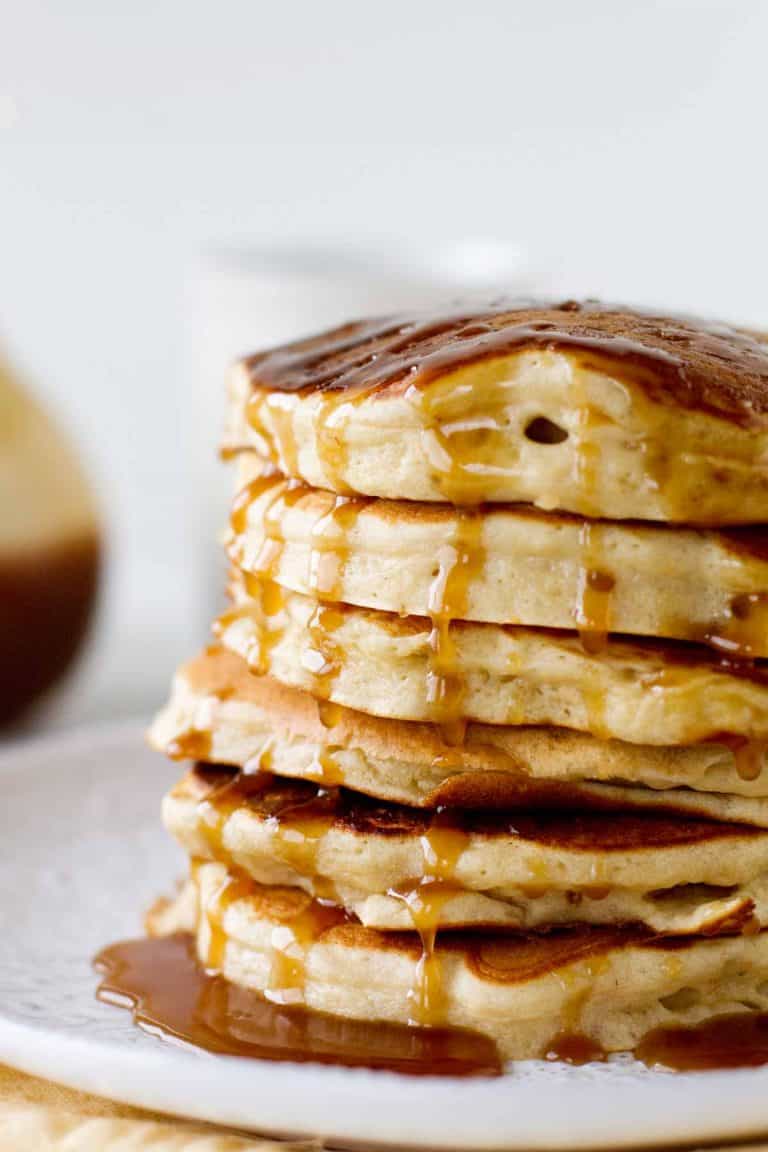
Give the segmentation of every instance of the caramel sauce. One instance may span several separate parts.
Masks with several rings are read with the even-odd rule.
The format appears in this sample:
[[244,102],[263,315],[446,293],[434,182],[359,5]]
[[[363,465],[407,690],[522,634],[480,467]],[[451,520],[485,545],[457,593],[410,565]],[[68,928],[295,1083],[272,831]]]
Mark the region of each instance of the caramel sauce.
[[329,788],[335,788],[344,784],[344,772],[337,758],[339,753],[343,751],[342,747],[328,744],[318,749],[307,772],[308,777]]
[[[257,802],[270,838],[273,855],[299,875],[312,881],[314,897],[340,903],[332,880],[318,874],[317,859],[320,844],[336,819],[339,808],[338,790],[310,789],[293,784],[280,788],[281,781],[264,769],[267,744],[248,771],[234,772],[226,768],[214,769],[207,765],[196,765],[195,776],[207,790],[197,806],[199,831],[206,841],[212,860],[225,864],[233,875],[239,875],[240,867],[225,843],[225,830],[227,822],[238,808]],[[216,897],[214,913],[222,902]],[[210,786],[211,774],[218,781]]]
[[271,933],[272,960],[270,974],[263,996],[271,1002],[278,1004],[303,1004],[305,999],[306,969],[307,954],[312,945],[323,933],[347,921],[348,917],[342,909],[333,904],[326,904],[314,899],[308,901],[298,912],[285,922],[274,926]]
[[326,729],[331,729],[336,727],[341,721],[344,710],[342,706],[328,700],[318,699],[316,701],[318,716],[322,725]]
[[[251,670],[263,675],[269,671],[271,653],[283,638],[286,602],[282,588],[277,584],[250,573],[243,571],[242,576],[246,592],[258,608],[258,622],[254,632],[254,637],[245,654],[246,662]],[[245,615],[253,615],[253,606],[246,603],[237,607],[220,618],[216,628],[219,634],[227,627],[230,620]]]
[[[222,882],[205,902],[205,906],[200,909],[201,914],[205,919],[208,937],[205,964],[206,969],[212,973],[218,973],[223,969],[226,950],[226,935],[224,923],[228,908],[237,901],[247,897],[251,887],[246,878],[238,875],[228,874]],[[198,865],[193,864],[193,873]]]
[[210,731],[199,729],[190,729],[181,733],[166,745],[165,754],[172,760],[205,760],[210,757],[212,746],[212,735]]
[[318,852],[323,839],[335,821],[338,807],[338,792],[319,790],[315,797],[299,803],[289,801],[271,810],[267,820],[267,826],[272,838],[274,853],[279,860],[285,863],[300,876],[311,879],[314,895],[321,899],[341,903],[331,878],[318,874]]
[[230,523],[235,537],[234,548],[235,552],[234,559],[242,562],[242,543],[241,538],[247,527],[248,511],[252,503],[274,484],[274,489],[261,512],[261,520],[264,537],[258,553],[254,559],[249,562],[248,571],[243,573],[244,580],[254,589],[256,580],[276,581],[286,542],[283,529],[283,518],[288,510],[307,495],[307,487],[294,480],[276,484],[273,476],[252,480],[234,500],[230,516]]
[[451,632],[451,621],[466,617],[472,582],[482,570],[485,555],[482,543],[483,518],[481,513],[457,512],[456,528],[453,540],[438,551],[436,573],[429,591],[428,607],[431,623],[429,642],[430,655],[427,676],[427,699],[435,720],[440,724],[443,741],[449,745],[463,743],[467,724],[462,715],[464,684],[458,670],[455,640]]
[[421,1026],[434,1027],[444,1019],[445,1001],[440,958],[435,949],[436,937],[443,906],[463,890],[456,880],[456,867],[469,842],[469,836],[456,819],[456,814],[438,809],[420,839],[423,857],[423,873],[418,883],[404,885],[400,890],[392,890],[390,894],[403,900],[409,910],[414,928],[419,934],[422,952],[417,965],[414,983],[409,995],[414,1014],[413,1022]]
[[302,653],[302,667],[311,674],[313,680],[312,693],[320,699],[327,700],[331,694],[344,660],[344,650],[334,639],[333,635],[342,625],[344,618],[343,613],[334,608],[319,604],[314,610],[307,626],[310,644]]
[[[414,384],[406,390],[406,397],[419,412],[422,424],[421,445],[435,481],[444,499],[455,506],[470,505],[482,502],[482,493],[488,482],[487,467],[479,466],[483,456],[483,446],[504,429],[503,420],[488,416],[476,421],[466,417],[458,421],[448,421],[444,415],[444,408],[451,403],[455,391],[453,382],[435,379],[427,389]],[[515,465],[510,461],[504,471],[508,475]]]
[[590,301],[557,303],[499,298],[482,307],[461,308],[441,314],[411,313],[350,323],[316,336],[251,356],[241,363],[257,397],[262,389],[271,397],[312,391],[356,394],[398,385],[421,388],[465,366],[528,349],[565,350],[580,354],[580,368],[602,367],[609,374],[641,388],[650,400],[703,411],[748,427],[759,426],[768,409],[768,349],[751,333],[689,317],[662,315]]
[[596,515],[598,510],[594,498],[599,472],[600,450],[598,445],[591,436],[592,429],[600,422],[589,401],[586,374],[580,364],[572,367],[572,403],[575,414],[573,439],[574,443],[573,450],[574,454],[573,477],[575,486],[582,494],[582,500],[586,506],[585,510],[588,515]]
[[566,993],[566,1001],[561,1012],[561,1028],[546,1048],[545,1058],[549,1060],[559,1059],[574,1064],[581,1064],[602,1058],[600,1046],[591,1041],[583,1032],[582,1020],[585,1007],[592,994],[595,981],[606,972],[610,964],[609,953],[595,953],[584,957],[578,969],[567,966],[558,969],[555,975]]
[[[0,560],[0,727],[16,720],[68,671],[86,637],[96,604],[101,565],[101,546],[95,528],[92,534],[57,543],[43,544],[19,554],[5,554]],[[8,498],[12,500],[14,482],[10,480]]]
[[298,1007],[285,1007],[268,1002],[252,991],[205,972],[196,963],[193,939],[186,935],[129,940],[105,948],[94,961],[102,977],[96,996],[105,1003],[131,1008],[136,1024],[150,1034],[179,1041],[217,1054],[277,1061],[308,1062],[380,1069],[412,1075],[493,1076],[501,1073],[501,1062],[492,1041],[475,1033],[455,1029],[423,1030],[395,1024],[344,1019]]
[[651,1031],[638,1044],[634,1053],[635,1057],[651,1068],[662,1067],[677,1071],[692,1071],[763,1066],[768,1063],[768,1013],[744,1012],[717,1016],[692,1027],[658,1028]]
[[605,648],[610,630],[612,594],[615,586],[615,577],[605,569],[602,553],[601,527],[585,521],[580,528],[581,560],[577,593],[577,601],[574,614],[576,625],[583,648],[588,654],[596,654]]
[[345,569],[349,554],[349,536],[361,511],[370,502],[364,499],[340,496],[335,498],[332,509],[319,519],[312,529],[308,581],[309,588],[318,598],[334,601],[343,600],[343,582]]
[[733,754],[736,771],[739,777],[746,781],[753,781],[760,777],[765,767],[766,753],[768,749],[768,739],[752,739],[732,734],[723,733],[716,736],[713,741],[727,746]]
[[[286,401],[286,397],[278,393],[263,394],[253,393],[248,400],[246,408],[246,420],[259,437],[260,444],[267,453],[272,464],[280,469],[286,475],[295,476],[298,470],[299,458],[298,444],[293,427],[293,406]],[[269,414],[272,436],[268,434],[263,418],[262,409],[265,405]]]
[[[260,1059],[374,1068],[414,1075],[499,1075],[503,1067],[492,1040],[478,1034],[451,1028],[426,1028],[346,1019],[296,1006],[279,1005],[203,969],[196,961],[194,941],[189,935],[178,935],[122,941],[103,949],[93,961],[101,976],[96,996],[104,1003],[131,1009],[137,1026],[151,1034],[219,1054]],[[719,1016],[689,1028],[656,1028],[638,1043],[634,1056],[651,1068],[663,1067],[680,1072],[761,1066],[768,1063],[768,1014],[746,1012]],[[598,1043],[581,1033],[563,1030],[547,1045],[546,1059],[581,1064],[606,1058]]]
[[354,400],[342,392],[329,392],[323,394],[318,412],[315,417],[315,426],[318,457],[329,486],[344,494],[350,491],[344,478],[348,456],[345,435],[347,425]]
[[254,477],[238,491],[232,502],[230,510],[230,525],[234,534],[239,536],[245,531],[248,525],[248,513],[252,503],[266,492],[271,487],[276,486],[275,497],[277,500],[278,492],[277,486],[279,482],[276,472],[266,470],[264,474]]

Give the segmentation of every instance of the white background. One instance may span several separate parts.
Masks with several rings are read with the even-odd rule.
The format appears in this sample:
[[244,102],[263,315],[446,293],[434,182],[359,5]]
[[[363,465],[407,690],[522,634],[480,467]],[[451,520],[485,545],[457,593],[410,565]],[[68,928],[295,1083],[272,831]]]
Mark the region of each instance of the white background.
[[77,437],[96,481],[110,534],[112,566],[97,644],[81,676],[72,717],[144,707],[160,696],[175,660],[192,652],[202,633],[190,570],[199,494],[186,445],[200,440],[190,399],[195,339],[188,300],[201,253],[233,245],[312,236],[326,241],[443,247],[471,237],[512,244],[547,287],[718,313],[755,324],[768,321],[766,154],[768,4],[758,0],[700,2],[631,0],[463,0],[324,1],[140,0],[125,5],[97,0],[0,0],[0,342]]

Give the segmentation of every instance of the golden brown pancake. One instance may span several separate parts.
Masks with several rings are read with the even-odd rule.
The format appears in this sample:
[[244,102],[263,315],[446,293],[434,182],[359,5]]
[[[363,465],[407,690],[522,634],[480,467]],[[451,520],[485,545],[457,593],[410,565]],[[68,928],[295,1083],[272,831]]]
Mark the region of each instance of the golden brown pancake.
[[275,585],[235,578],[232,589],[236,607],[221,618],[216,629],[223,646],[246,659],[252,669],[342,705],[389,718],[438,722],[452,728],[463,719],[502,725],[556,725],[633,743],[671,745],[713,740],[722,732],[741,738],[768,739],[768,665],[726,660],[704,648],[667,641],[611,639],[595,652],[570,633],[497,625],[427,620],[341,605],[328,606]]
[[230,559],[244,571],[269,578],[285,588],[323,600],[415,616],[441,615],[471,621],[579,630],[587,639],[609,632],[705,642],[734,656],[768,656],[768,534],[760,527],[717,532],[643,523],[586,522],[578,517],[517,505],[493,505],[473,511],[439,504],[341,497],[273,476],[263,477],[259,461],[250,453],[242,457],[228,545]]
[[164,799],[163,822],[192,859],[221,862],[263,884],[298,886],[316,898],[333,901],[369,927],[391,930],[497,926],[515,929],[545,929],[575,923],[606,924],[640,923],[657,933],[680,935],[757,930],[768,917],[768,833],[746,826],[647,813],[595,813],[567,810],[428,813],[398,805],[382,804],[339,788],[330,791],[307,783],[201,764],[188,773]]
[[170,701],[151,726],[151,744],[177,758],[200,758],[254,769],[260,766],[283,776],[345,786],[377,798],[425,808],[575,806],[608,809],[665,808],[677,813],[768,826],[768,776],[764,770],[764,748],[711,743],[684,747],[660,747],[601,740],[568,729],[469,725],[462,746],[447,745],[434,725],[386,720],[344,708],[328,707],[305,692],[250,673],[243,659],[214,646],[177,670]]
[[235,372],[230,389],[227,449],[255,448],[287,475],[338,493],[467,504],[521,501],[595,517],[648,519],[705,524],[758,523],[768,521],[768,350],[756,335],[690,318],[653,314],[595,303],[536,304],[503,302],[436,315],[412,314],[362,321],[242,360]]
[[657,1026],[693,1025],[716,1014],[768,1009],[768,932],[755,937],[727,936],[705,939],[654,939],[641,929],[580,927],[537,936],[492,933],[444,933],[427,967],[416,933],[375,932],[316,902],[296,888],[262,887],[229,875],[223,865],[205,864],[195,868],[193,882],[200,896],[197,902],[182,899],[177,916],[165,915],[163,929],[196,927],[200,962],[232,981],[280,1002],[305,1003],[311,1008],[350,1018],[450,1025],[474,1029],[493,1037],[505,1059],[532,1059],[563,1048],[565,1039],[578,1035],[608,1052],[631,1050],[646,1033]]

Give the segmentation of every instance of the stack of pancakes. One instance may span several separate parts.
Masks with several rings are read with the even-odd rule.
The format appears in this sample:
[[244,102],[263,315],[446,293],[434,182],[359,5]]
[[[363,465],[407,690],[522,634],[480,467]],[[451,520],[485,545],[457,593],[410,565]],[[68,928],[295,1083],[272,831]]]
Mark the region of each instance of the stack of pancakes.
[[197,761],[165,800],[164,821],[192,859],[192,882],[170,919],[195,929],[200,963],[274,1000],[359,1019],[473,1028],[491,1037],[509,1059],[634,1049],[654,1028],[695,1025],[717,1014],[768,1010],[768,812],[768,540],[761,525],[768,520],[768,351],[757,335],[691,320],[572,302],[557,306],[513,305],[356,323],[238,364],[230,387],[227,453],[236,460],[238,483],[228,536],[232,606],[216,624],[217,643],[178,671],[170,702],[153,725],[152,740],[172,756]]

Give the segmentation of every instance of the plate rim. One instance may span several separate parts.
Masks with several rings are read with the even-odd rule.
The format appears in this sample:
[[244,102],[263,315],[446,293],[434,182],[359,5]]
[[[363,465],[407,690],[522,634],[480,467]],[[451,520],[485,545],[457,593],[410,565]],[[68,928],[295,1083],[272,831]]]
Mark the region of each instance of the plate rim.
[[[545,1089],[527,1078],[516,1089],[514,1067],[507,1077],[486,1080],[404,1076],[398,1073],[218,1056],[186,1050],[169,1043],[136,1047],[89,1036],[75,1036],[51,1027],[7,1018],[0,1002],[0,1060],[24,1072],[123,1103],[169,1115],[211,1122],[230,1128],[301,1137],[319,1136],[365,1146],[432,1149],[535,1150],[659,1147],[715,1140],[757,1138],[768,1133],[768,1068],[680,1074],[650,1071],[644,1076],[600,1085],[600,1073],[587,1082],[575,1073],[550,1084],[557,1098],[542,1118],[533,1116],[533,1102]],[[153,755],[143,739],[144,717],[11,740],[0,750],[0,772],[47,772],[52,750],[59,756],[100,755],[107,749]],[[435,1131],[435,1117],[440,1115],[444,1104],[451,1131]],[[212,1064],[227,1073],[217,1076],[216,1093],[210,1093]],[[254,1077],[258,1078],[256,1106],[244,1108],[243,1099],[254,1097]],[[597,1102],[608,1090],[611,1105],[602,1114]],[[630,1118],[620,1130],[616,1127],[619,1115]],[[290,1099],[294,1105],[289,1124],[286,1106]],[[296,1115],[295,1099],[301,1099],[301,1115]],[[104,1004],[104,1012],[122,1011]],[[157,835],[165,834],[157,818]]]

